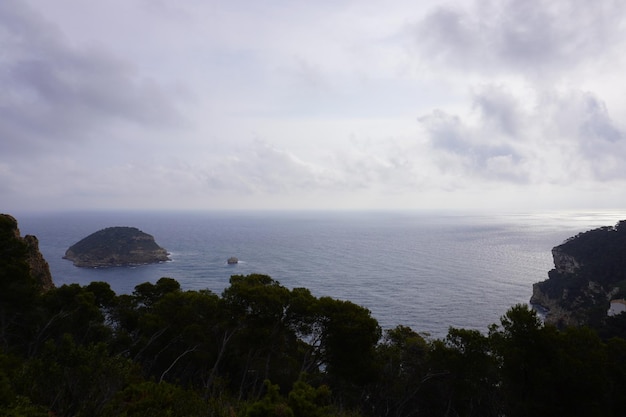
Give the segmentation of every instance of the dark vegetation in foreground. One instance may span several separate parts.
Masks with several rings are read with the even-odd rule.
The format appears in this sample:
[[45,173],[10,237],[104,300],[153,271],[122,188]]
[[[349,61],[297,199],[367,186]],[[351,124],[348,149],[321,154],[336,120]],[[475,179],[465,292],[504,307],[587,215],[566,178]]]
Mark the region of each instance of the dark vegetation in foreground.
[[403,325],[383,332],[368,310],[351,302],[314,296],[305,288],[288,289],[266,275],[232,276],[229,287],[220,295],[206,291],[183,291],[177,281],[169,278],[138,285],[131,295],[116,295],[106,283],[94,282],[86,286],[66,285],[43,292],[30,275],[21,242],[0,248],[0,416],[232,416],[249,417],[274,416],[316,417],[329,416],[622,416],[626,407],[626,341],[618,335],[626,321],[624,313],[609,320],[601,332],[587,327],[573,327],[560,330],[543,324],[534,311],[523,305],[514,306],[485,334],[472,330],[451,328],[446,338],[432,340]]

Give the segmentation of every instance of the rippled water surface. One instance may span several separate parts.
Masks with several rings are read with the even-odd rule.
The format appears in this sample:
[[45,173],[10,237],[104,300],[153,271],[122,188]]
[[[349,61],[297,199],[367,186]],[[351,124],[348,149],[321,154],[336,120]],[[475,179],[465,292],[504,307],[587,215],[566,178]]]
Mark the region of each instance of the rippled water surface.
[[[402,324],[435,337],[443,337],[450,326],[485,330],[514,304],[528,302],[534,282],[545,280],[553,265],[550,249],[569,237],[595,227],[613,225],[625,217],[619,212],[476,215],[394,212],[367,212],[337,213],[315,212],[175,213],[104,212],[100,213],[12,214],[17,218],[22,234],[34,234],[39,238],[41,251],[49,263],[56,285],[106,280],[117,293],[130,293],[137,284],[166,276],[177,279],[184,289],[209,289],[219,294],[227,285],[232,274],[266,273],[288,288],[307,287],[316,295],[347,299],[369,308],[384,328]],[[78,268],[62,257],[68,247],[95,231],[111,226],[134,226],[154,236],[156,241],[171,253],[172,262],[128,268],[90,269]],[[236,265],[227,265],[226,258],[236,256],[241,262]]]

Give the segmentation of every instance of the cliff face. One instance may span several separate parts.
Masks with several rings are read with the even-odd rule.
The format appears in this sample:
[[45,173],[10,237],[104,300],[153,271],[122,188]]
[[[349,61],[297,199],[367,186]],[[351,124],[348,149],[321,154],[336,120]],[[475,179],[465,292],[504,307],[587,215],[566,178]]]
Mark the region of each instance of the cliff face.
[[76,266],[93,268],[118,266],[139,265],[162,262],[169,260],[167,251],[156,243],[152,235],[145,233],[134,227],[108,227],[90,235],[73,245],[66,252],[64,258],[73,261]]
[[555,270],[560,273],[565,274],[575,274],[580,270],[581,266],[580,261],[573,256],[565,252],[560,245],[552,249],[552,253]]
[[29,235],[22,237],[15,218],[7,214],[0,214],[0,252],[4,262],[25,262],[27,266],[29,274],[34,280],[36,284],[42,291],[46,291],[55,287],[53,281],[48,264],[39,250],[38,240],[35,236]]
[[624,298],[626,294],[626,221],[621,221],[614,227],[604,227],[586,232],[569,239],[552,250],[555,268],[548,273],[549,279],[533,285],[533,293],[530,302],[548,310],[545,321],[560,327],[571,325],[592,325],[600,323],[606,318],[612,299]]
[[44,258],[39,249],[39,243],[37,237],[30,235],[25,235],[24,240],[27,245],[28,256],[27,261],[30,267],[31,275],[45,292],[55,287],[52,278],[47,261]]

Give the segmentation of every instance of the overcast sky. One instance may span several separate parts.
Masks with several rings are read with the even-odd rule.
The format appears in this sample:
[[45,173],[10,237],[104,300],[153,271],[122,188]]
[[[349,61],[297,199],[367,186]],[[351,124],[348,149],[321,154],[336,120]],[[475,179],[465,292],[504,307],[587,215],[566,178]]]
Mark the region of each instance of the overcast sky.
[[626,205],[626,2],[606,0],[483,0],[473,1],[285,0],[115,0],[88,2],[81,0],[1,0],[0,13],[0,211],[90,209],[620,209]]

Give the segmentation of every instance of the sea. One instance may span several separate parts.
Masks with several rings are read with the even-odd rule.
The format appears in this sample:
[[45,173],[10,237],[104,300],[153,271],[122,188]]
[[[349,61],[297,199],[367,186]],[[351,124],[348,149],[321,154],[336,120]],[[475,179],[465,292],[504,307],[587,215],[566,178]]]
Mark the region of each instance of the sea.
[[[85,285],[93,281],[105,281],[117,294],[130,294],[136,285],[168,277],[176,279],[184,290],[207,289],[219,295],[227,287],[231,276],[257,273],[269,275],[287,288],[306,287],[317,297],[326,296],[351,301],[369,309],[384,330],[403,324],[431,339],[444,338],[450,327],[487,331],[489,325],[498,323],[507,310],[517,304],[528,304],[534,283],[545,280],[553,266],[551,249],[574,235],[597,227],[614,225],[626,217],[626,211],[549,212],[535,213],[474,213],[406,211],[303,212],[261,211],[156,212],[122,211],[92,212],[45,212],[9,213],[17,218],[22,235],[31,234],[38,238],[41,251],[48,262],[56,286],[74,283]],[[93,269],[76,267],[63,256],[68,247],[94,232],[110,226],[133,226],[155,237],[156,242],[170,253],[171,261],[150,265]],[[229,265],[226,260],[233,255],[239,259],[239,264]]]

